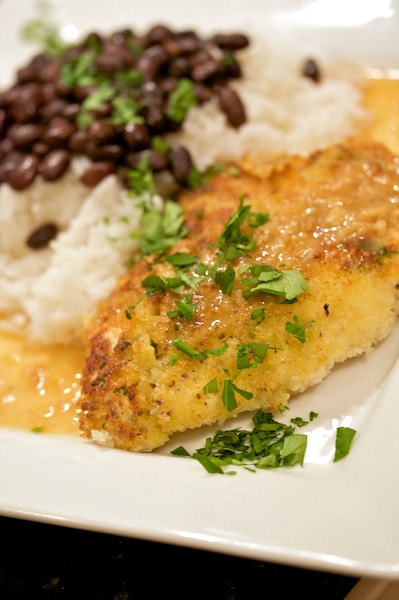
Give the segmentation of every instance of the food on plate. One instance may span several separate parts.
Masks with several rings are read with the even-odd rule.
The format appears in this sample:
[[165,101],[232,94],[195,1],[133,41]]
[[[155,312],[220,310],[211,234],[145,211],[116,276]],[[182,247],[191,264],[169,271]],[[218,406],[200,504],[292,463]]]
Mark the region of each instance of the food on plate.
[[178,241],[167,249],[155,247],[121,277],[115,289],[99,306],[86,328],[87,357],[82,375],[80,427],[84,436],[100,443],[131,451],[150,451],[162,445],[176,432],[222,422],[243,412],[257,409],[278,410],[293,396],[322,381],[337,363],[370,351],[391,332],[399,313],[399,159],[382,145],[354,138],[311,153],[307,156],[283,154],[245,157],[205,182],[198,190],[185,192],[178,198],[185,222]]
[[[203,36],[191,31],[176,31],[158,24],[141,33],[126,29],[106,35],[93,32],[56,56],[40,53],[18,69],[12,85],[0,94],[1,141],[0,146],[0,272],[0,321],[2,328],[22,334],[38,343],[70,343],[80,338],[83,319],[112,288],[118,275],[124,273],[137,255],[142,201],[158,208],[184,184],[196,185],[199,175],[216,163],[236,159],[244,153],[271,151],[306,152],[351,134],[368,118],[362,106],[362,80],[358,71],[319,61],[315,78],[314,61],[303,52],[283,57],[258,40],[237,32]],[[143,198],[136,173],[144,166],[142,160],[148,160],[155,179],[153,193]]]
[[[0,189],[0,367],[1,425],[56,433],[78,434],[80,381],[84,358],[81,337],[84,320],[111,291],[118,276],[126,272],[140,254],[143,207],[161,213],[167,198],[182,186],[168,167],[164,172],[152,172],[154,187],[151,193],[135,188],[149,173],[145,162],[130,170],[129,180],[119,175],[127,172],[108,156],[107,167],[116,170],[92,188],[87,173],[105,174],[103,157],[79,153],[61,145],[56,135],[33,142],[27,133],[45,129],[45,123],[30,122],[29,103],[17,102],[15,89],[4,88],[0,96],[1,139],[0,144],[1,182]],[[367,73],[352,65],[337,65],[319,57],[309,57],[306,47],[284,52],[270,38],[266,41],[233,32],[229,43],[236,76],[228,82],[243,104],[246,120],[239,126],[232,124],[220,105],[220,84],[211,89],[210,99],[191,106],[177,130],[152,137],[151,150],[169,150],[173,146],[184,147],[190,155],[194,166],[190,183],[195,187],[203,175],[214,173],[223,165],[248,153],[285,152],[306,154],[361,130],[397,151],[397,79],[367,79]],[[21,66],[10,87],[24,88],[28,100],[37,97],[38,87],[33,79],[39,75],[43,103],[39,104],[50,119],[69,118],[71,126],[62,129],[76,139],[99,125],[89,122],[92,110],[97,122],[107,120],[101,110],[109,110],[109,100],[101,103],[98,93],[78,85],[65,96],[67,83],[50,79],[72,58],[66,71],[88,75],[95,75],[94,63],[103,44],[110,50],[119,41],[132,40],[132,32],[125,29],[107,35],[94,32],[54,57],[34,56],[31,62]],[[192,32],[166,30],[162,25],[137,34],[136,41],[152,38],[159,53],[159,33],[170,50],[177,39],[208,44],[213,34],[205,38]],[[102,84],[98,80],[100,90],[114,93],[110,80],[103,73]],[[24,164],[19,182],[7,167]],[[82,129],[75,130],[76,120],[84,104]],[[35,157],[50,157],[42,165],[33,157],[30,144],[35,145]],[[219,57],[227,53],[223,43],[214,50]],[[14,117],[22,120],[19,136]],[[51,116],[51,106],[62,113]],[[160,85],[160,78],[147,85]],[[105,150],[100,142],[96,151]],[[56,146],[46,148],[49,141]]]

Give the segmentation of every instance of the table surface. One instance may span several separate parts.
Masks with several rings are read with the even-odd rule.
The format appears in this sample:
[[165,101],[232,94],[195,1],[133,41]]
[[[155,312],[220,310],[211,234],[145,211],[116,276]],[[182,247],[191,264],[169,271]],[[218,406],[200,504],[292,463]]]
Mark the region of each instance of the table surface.
[[52,525],[0,517],[0,600],[50,599],[75,600],[129,600],[138,599],[153,600],[170,596],[175,600],[194,600],[198,598],[213,600],[234,600],[263,599],[271,597],[271,591],[277,589],[276,598],[290,600],[300,594],[308,600],[343,600],[357,582],[357,578],[291,567],[146,541]]

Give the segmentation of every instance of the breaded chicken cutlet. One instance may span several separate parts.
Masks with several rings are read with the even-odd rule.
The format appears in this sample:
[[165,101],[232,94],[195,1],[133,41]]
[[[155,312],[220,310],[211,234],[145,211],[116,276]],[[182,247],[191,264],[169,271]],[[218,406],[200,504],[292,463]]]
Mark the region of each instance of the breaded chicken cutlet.
[[174,433],[216,423],[221,424],[228,418],[255,409],[273,410],[287,403],[291,397],[322,381],[337,363],[369,351],[392,331],[399,309],[399,160],[383,146],[359,140],[350,140],[307,156],[249,157],[206,182],[200,189],[184,193],[179,200],[188,234],[163,255],[148,255],[122,277],[114,291],[99,307],[86,329],[87,356],[82,378],[80,428],[85,437],[116,448],[148,452],[163,445]]

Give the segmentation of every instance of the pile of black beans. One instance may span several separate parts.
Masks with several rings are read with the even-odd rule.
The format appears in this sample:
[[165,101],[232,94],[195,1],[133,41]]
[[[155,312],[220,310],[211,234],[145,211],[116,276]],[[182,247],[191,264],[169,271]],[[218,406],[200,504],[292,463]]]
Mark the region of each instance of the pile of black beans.
[[[125,187],[129,187],[128,171],[137,167],[144,155],[153,174],[165,172],[180,186],[186,185],[194,165],[189,152],[185,147],[154,144],[154,140],[163,140],[168,133],[178,131],[184,121],[171,118],[168,110],[173,92],[183,79],[189,80],[196,104],[202,104],[215,96],[231,127],[238,128],[246,121],[245,108],[239,96],[230,83],[243,75],[236,53],[249,45],[249,38],[242,33],[220,34],[204,39],[194,31],[174,31],[160,23],[139,36],[129,29],[106,35],[91,33],[80,43],[69,47],[58,57],[42,53],[36,55],[29,63],[18,70],[13,85],[0,93],[0,183],[6,182],[16,190],[25,190],[39,175],[48,181],[54,181],[62,177],[68,169],[74,156],[87,156],[91,162],[81,178],[85,185],[93,187],[109,174],[116,173]],[[106,98],[90,110],[91,121],[82,126],[80,119],[82,108],[104,82],[108,82],[121,97],[131,99],[139,109],[137,116],[129,122],[117,123],[112,118],[112,102]],[[81,77],[72,82],[65,80],[65,70],[74,63],[76,72],[81,69]]]

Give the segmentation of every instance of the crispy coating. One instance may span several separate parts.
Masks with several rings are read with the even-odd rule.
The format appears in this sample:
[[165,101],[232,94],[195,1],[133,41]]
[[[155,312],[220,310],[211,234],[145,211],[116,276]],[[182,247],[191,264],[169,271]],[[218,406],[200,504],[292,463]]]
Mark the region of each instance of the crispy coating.
[[[197,277],[195,289],[187,286],[179,294],[170,290],[151,295],[143,293],[142,280],[150,274],[171,277],[177,276],[172,266],[151,256],[139,262],[121,279],[113,292],[99,307],[86,329],[87,357],[82,377],[81,416],[80,425],[83,436],[107,445],[132,451],[150,451],[161,446],[176,432],[217,423],[243,412],[260,408],[270,410],[286,404],[291,397],[322,381],[336,364],[356,355],[368,352],[391,331],[399,311],[399,160],[381,145],[353,139],[308,156],[246,157],[237,165],[239,174],[228,169],[211,179],[198,190],[183,194],[180,200],[189,234],[169,251],[194,254],[205,265],[214,265],[219,254],[215,243],[223,232],[227,221],[238,209],[240,198],[255,212],[269,213],[269,222],[254,229],[245,222],[241,229],[255,240],[257,246],[248,255],[232,260],[237,277],[231,295],[223,293],[212,277]],[[244,299],[241,267],[256,264],[269,264],[280,270],[299,269],[309,286],[293,303],[284,302],[282,297],[261,292]],[[250,353],[250,368],[237,368],[237,351],[254,343],[269,345],[266,356],[258,362]],[[208,355],[202,360],[179,353],[173,342],[180,339],[197,352],[228,346],[223,355]],[[176,301],[188,297],[196,309],[192,320],[167,315],[176,307]],[[253,397],[235,392],[236,408],[231,411],[224,405],[222,391],[227,380]],[[300,323],[307,339],[303,342],[286,330],[286,322]],[[255,309],[263,309],[264,319],[260,322],[253,318]],[[217,391],[207,391],[206,385],[212,380],[217,383]],[[187,275],[194,277],[194,268]]]

